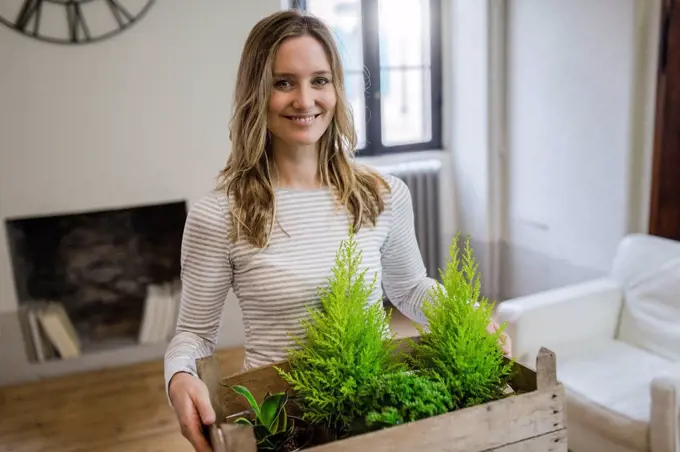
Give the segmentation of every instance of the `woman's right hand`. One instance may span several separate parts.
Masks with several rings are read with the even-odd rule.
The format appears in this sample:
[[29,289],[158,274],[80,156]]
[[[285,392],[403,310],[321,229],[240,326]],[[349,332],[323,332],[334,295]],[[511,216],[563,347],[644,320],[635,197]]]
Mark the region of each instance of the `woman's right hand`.
[[213,452],[203,433],[202,424],[208,425],[215,422],[215,413],[212,407],[206,385],[198,378],[187,373],[179,372],[172,377],[169,384],[169,397],[178,419],[182,434],[192,445],[196,452]]

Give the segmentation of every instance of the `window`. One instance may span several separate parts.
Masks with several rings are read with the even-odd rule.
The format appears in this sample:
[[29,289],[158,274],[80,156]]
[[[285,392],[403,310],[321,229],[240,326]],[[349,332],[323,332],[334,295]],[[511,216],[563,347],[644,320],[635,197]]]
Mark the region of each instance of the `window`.
[[342,56],[345,73],[347,94],[353,109],[359,142],[358,155],[376,155],[396,152],[441,149],[441,61],[440,0],[297,0],[292,2],[293,7],[305,10],[325,21],[333,29]]

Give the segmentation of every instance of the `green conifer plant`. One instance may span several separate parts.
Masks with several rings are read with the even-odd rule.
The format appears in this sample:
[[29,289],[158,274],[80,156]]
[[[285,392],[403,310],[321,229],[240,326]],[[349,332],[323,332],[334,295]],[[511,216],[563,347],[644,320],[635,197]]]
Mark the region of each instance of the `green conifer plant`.
[[456,235],[450,247],[450,257],[444,270],[440,272],[442,283],[431,290],[429,300],[424,303],[423,311],[427,321],[427,326],[416,325],[420,335],[419,341],[412,341],[412,352],[408,360],[414,368],[433,378],[442,380],[451,394],[454,410],[503,398],[513,369],[512,360],[505,361],[499,339],[506,326],[502,325],[495,333],[489,333],[486,328],[492,320],[492,307],[486,298],[480,295],[480,279],[468,236],[463,252],[459,252],[459,235]]
[[327,287],[319,288],[321,309],[308,308],[309,317],[301,321],[305,333],[294,339],[295,346],[288,351],[289,372],[278,369],[279,373],[291,386],[304,420],[314,424],[321,425],[336,432],[338,437],[350,435],[357,426],[363,424],[370,400],[370,386],[380,375],[406,369],[405,364],[395,359],[394,353],[396,345],[390,333],[390,313],[385,311],[381,302],[368,306],[368,299],[376,283],[376,276],[367,284],[366,270],[361,271],[362,253],[357,248],[354,232],[350,229],[349,238],[343,241],[336,255],[336,259]]
[[451,396],[445,384],[441,380],[431,378],[409,371],[399,371],[382,375],[375,381],[375,385],[371,389],[369,411],[366,416],[366,426],[371,429],[378,429],[414,421],[446,413],[453,408]]

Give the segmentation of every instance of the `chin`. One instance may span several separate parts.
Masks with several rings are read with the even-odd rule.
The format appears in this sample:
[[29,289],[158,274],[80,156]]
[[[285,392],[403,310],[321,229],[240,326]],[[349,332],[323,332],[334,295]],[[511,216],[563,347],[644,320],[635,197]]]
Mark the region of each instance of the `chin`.
[[300,136],[291,137],[287,141],[291,144],[299,146],[307,146],[316,144],[320,140],[322,135],[317,135],[305,137],[298,137]]
[[299,146],[306,146],[316,144],[322,137],[325,130],[320,131],[308,131],[304,132],[296,131],[290,131],[287,133],[279,135],[282,140],[290,145]]

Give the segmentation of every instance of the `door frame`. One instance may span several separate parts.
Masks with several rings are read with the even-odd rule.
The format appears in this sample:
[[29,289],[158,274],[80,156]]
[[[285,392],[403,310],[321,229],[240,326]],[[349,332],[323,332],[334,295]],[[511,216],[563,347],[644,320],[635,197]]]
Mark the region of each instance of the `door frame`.
[[[680,240],[680,11],[677,0],[663,0],[661,6],[657,72],[656,104],[649,207],[649,233],[653,235]],[[675,78],[669,75],[675,73]]]

